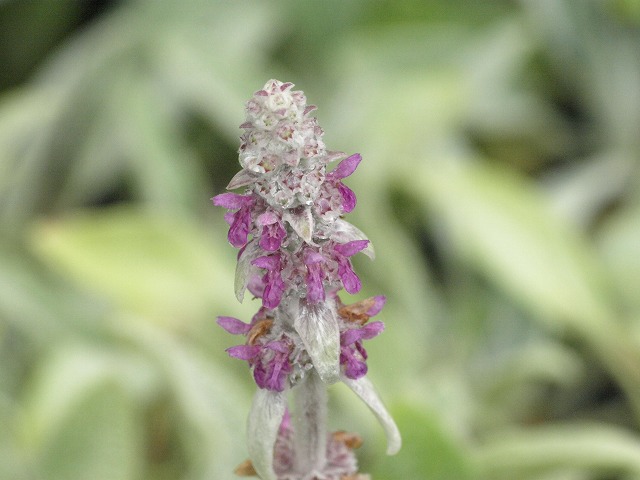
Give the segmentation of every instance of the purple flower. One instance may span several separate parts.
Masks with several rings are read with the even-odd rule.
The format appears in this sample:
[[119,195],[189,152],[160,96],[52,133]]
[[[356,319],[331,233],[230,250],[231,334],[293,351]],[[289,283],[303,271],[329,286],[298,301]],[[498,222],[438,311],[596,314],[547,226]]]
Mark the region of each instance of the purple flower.
[[348,257],[352,256],[366,248],[369,243],[369,240],[356,240],[342,244],[338,244],[333,249],[342,255]]
[[323,263],[325,263],[325,258],[319,253],[309,248],[304,251],[303,258],[304,264],[306,265],[307,273],[305,280],[307,285],[307,301],[310,303],[315,303],[325,300],[325,292],[323,284],[323,281],[325,274],[323,270]]
[[248,345],[239,345],[228,348],[226,351],[231,357],[251,362],[259,355],[262,350],[260,346],[252,345]]
[[384,306],[386,302],[386,297],[382,295],[377,295],[379,296],[372,297],[373,303],[369,309],[367,310],[366,314],[370,317],[377,315],[381,311]]
[[355,193],[341,182],[342,179],[351,175],[355,170],[362,159],[360,154],[356,153],[341,161],[334,170],[327,174],[327,182],[335,188],[336,188],[342,197],[342,209],[344,213],[349,213],[356,207],[356,198]]
[[247,195],[241,195],[233,193],[223,193],[212,198],[214,205],[221,206],[230,210],[238,210],[234,213],[229,213],[225,218],[230,224],[230,228],[228,234],[228,241],[235,247],[240,248],[246,245],[251,226],[251,218],[252,208],[255,202],[254,197]]
[[334,246],[335,258],[338,263],[338,274],[346,291],[351,294],[359,292],[361,288],[361,283],[359,278],[354,272],[350,261],[348,258],[366,248],[369,243],[368,240],[356,240],[343,244],[338,244]]
[[342,332],[340,339],[341,345],[340,362],[344,368],[344,374],[349,378],[355,380],[365,375],[368,369],[366,362],[368,355],[362,344],[362,340],[367,340],[373,338],[381,333],[384,329],[384,324],[381,322],[373,322],[362,327],[348,329]]
[[253,373],[256,383],[259,387],[278,392],[283,392],[287,384],[287,379],[293,368],[289,359],[290,347],[283,341],[272,341],[261,347],[260,356],[260,362],[256,362]]
[[286,231],[278,215],[271,211],[267,211],[259,216],[256,221],[257,225],[263,227],[260,239],[258,244],[266,251],[273,252],[279,249],[283,240],[286,236]]
[[264,306],[271,309],[275,308],[279,305],[286,287],[281,275],[281,255],[279,253],[275,254],[259,257],[251,262],[253,265],[267,270],[263,278],[265,286],[262,299]]
[[217,323],[228,332],[232,334],[247,334],[251,329],[251,325],[247,324],[236,318],[232,317],[221,316],[217,318]]
[[344,375],[349,379],[356,380],[364,376],[367,372],[367,353],[362,344],[362,340],[368,340],[380,334],[384,329],[384,324],[379,321],[367,324],[369,318],[379,313],[386,302],[386,296],[375,296],[346,306],[336,297],[337,302],[339,306],[338,313],[340,317],[340,363],[343,368]]
[[267,316],[267,310],[262,307],[252,320],[251,324],[247,324],[233,317],[218,317],[217,323],[228,332],[234,334],[241,334],[247,336],[247,344],[232,346],[226,350],[231,357],[247,361],[253,370],[253,375],[257,385],[261,388],[277,392],[283,392],[288,385],[288,379],[293,367],[290,359],[290,355],[294,348],[293,340],[282,333],[273,335],[272,330],[273,320]]

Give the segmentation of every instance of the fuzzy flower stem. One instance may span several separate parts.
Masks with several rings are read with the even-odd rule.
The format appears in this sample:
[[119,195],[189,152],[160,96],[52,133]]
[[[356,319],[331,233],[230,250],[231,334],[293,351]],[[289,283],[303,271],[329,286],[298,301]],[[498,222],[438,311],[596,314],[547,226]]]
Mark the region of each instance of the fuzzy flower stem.
[[293,418],[296,455],[296,470],[303,474],[310,474],[314,472],[321,471],[326,461],[327,417],[327,399],[326,386],[315,372],[311,371],[309,375],[294,389],[294,413]]

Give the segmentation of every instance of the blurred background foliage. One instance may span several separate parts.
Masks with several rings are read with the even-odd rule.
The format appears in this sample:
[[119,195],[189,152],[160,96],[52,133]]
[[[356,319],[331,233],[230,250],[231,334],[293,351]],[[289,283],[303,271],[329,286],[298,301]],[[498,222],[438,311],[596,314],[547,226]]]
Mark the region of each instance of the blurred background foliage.
[[382,432],[359,402],[339,384],[331,389],[332,424],[365,435],[361,466],[377,479],[484,480],[640,480],[640,2],[636,0],[331,0],[327,1],[101,0],[3,0],[0,7],[0,480],[231,480],[233,467],[245,459],[244,424],[254,387],[245,366],[223,353],[235,341],[214,325],[216,315],[252,316],[256,302],[237,303],[232,292],[235,252],[227,243],[223,214],[209,203],[239,168],[236,153],[244,101],[271,77],[293,82],[316,104],[329,148],[362,153],[365,161],[349,182],[360,200],[350,219],[370,236],[378,252],[376,261],[355,260],[364,282],[363,296],[386,293],[385,334],[370,344],[370,373],[403,431],[405,447],[397,457],[384,458]]

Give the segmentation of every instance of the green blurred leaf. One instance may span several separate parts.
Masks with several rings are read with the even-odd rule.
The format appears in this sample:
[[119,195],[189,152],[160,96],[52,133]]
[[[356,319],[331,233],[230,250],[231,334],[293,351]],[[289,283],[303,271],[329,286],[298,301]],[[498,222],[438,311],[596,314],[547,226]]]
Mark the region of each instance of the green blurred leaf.
[[102,347],[67,342],[59,345],[40,366],[26,397],[26,414],[21,424],[22,442],[38,460],[41,477],[54,480],[94,479],[125,480],[136,479],[141,472],[143,431],[141,412],[136,404],[142,398],[147,397],[154,386],[153,375],[136,356]]
[[[202,114],[235,146],[239,133],[238,126],[244,120],[241,106],[251,94],[262,86],[274,73],[266,73],[264,67],[268,50],[286,31],[282,18],[278,13],[278,8],[271,8],[261,2],[204,2],[200,0],[191,0],[199,8],[190,11],[177,2],[173,7],[178,9],[177,14],[188,13],[167,32],[162,32],[152,50],[157,75],[170,87],[170,95],[184,107]],[[224,45],[224,48],[215,48],[216,45]]]
[[610,276],[617,292],[624,298],[624,302],[630,309],[630,313],[635,316],[640,316],[640,209],[631,207],[620,211],[609,218],[600,230],[598,239],[603,258],[610,272]]
[[27,480],[31,469],[30,458],[27,452],[20,448],[18,430],[18,426],[22,418],[18,402],[11,398],[8,393],[0,391],[0,425],[2,425],[2,429],[0,429],[0,478],[5,478],[14,480]]
[[2,155],[0,162],[0,196],[4,197],[9,186],[20,178],[16,174],[20,166],[19,160],[26,149],[34,143],[34,139],[41,136],[43,132],[47,130],[52,119],[57,111],[58,103],[58,96],[53,89],[34,89],[16,92],[11,95],[4,95],[0,104],[0,151]]
[[477,163],[449,162],[431,162],[404,172],[405,185],[445,227],[452,251],[460,255],[502,289],[520,302],[553,331],[578,336],[600,359],[623,386],[636,410],[640,416],[640,370],[636,367],[640,362],[638,350],[616,316],[606,288],[606,277],[596,258],[596,251],[575,231],[558,219],[531,186],[512,174]]
[[451,435],[436,414],[427,410],[424,405],[406,404],[395,404],[392,414],[402,434],[403,444],[402,448],[398,454],[392,457],[385,457],[378,460],[372,465],[371,475],[375,478],[397,480],[422,478],[432,480],[469,480],[473,478],[471,468],[467,460],[467,452]]
[[204,176],[199,164],[180,139],[175,119],[170,115],[170,111],[162,100],[162,93],[154,91],[153,86],[134,72],[121,72],[119,95],[113,101],[120,105],[119,118],[124,147],[127,151],[128,160],[135,184],[134,189],[143,201],[153,210],[181,216],[199,206],[206,198],[206,188],[201,180]]
[[[30,252],[25,251],[24,246],[17,246],[10,243],[0,242],[0,328],[8,328],[7,333],[17,336],[13,341],[22,354],[33,354],[61,337],[69,338],[85,334],[92,335],[98,333],[101,328],[99,321],[106,310],[105,302],[78,289],[74,289],[62,276],[56,274]],[[20,347],[19,342],[25,342]]]
[[25,77],[51,48],[57,42],[75,26],[83,12],[82,11],[86,5],[72,0],[47,0],[38,2],[0,1],[0,64],[12,67],[0,69],[0,87],[9,86]]
[[541,340],[535,341],[530,340],[527,345],[512,346],[513,351],[496,353],[496,358],[483,360],[490,365],[484,367],[487,371],[473,379],[482,398],[481,410],[476,412],[478,424],[489,428],[515,421],[543,421],[554,416],[557,406],[549,394],[550,390],[564,391],[579,387],[582,382],[588,382],[591,378],[587,373],[587,367],[577,353],[557,342]]
[[40,465],[42,478],[49,480],[85,480],[89,478],[97,480],[134,480],[139,478],[142,458],[142,432],[139,415],[128,393],[111,382],[96,385],[76,399],[74,407],[66,416],[57,429],[48,440]]
[[559,82],[577,96],[580,108],[585,110],[597,126],[599,134],[614,146],[630,146],[637,149],[637,131],[635,127],[640,121],[640,98],[637,94],[637,86],[640,81],[640,60],[637,54],[640,34],[637,28],[625,28],[611,18],[611,8],[615,3],[590,0],[581,2],[550,0],[522,0],[524,16],[533,28],[553,65]]
[[603,279],[594,254],[577,234],[557,219],[531,187],[514,176],[502,171],[477,164],[471,165],[438,162],[425,165],[404,178],[410,191],[424,202],[425,206],[443,221],[453,242],[452,246],[492,279],[543,318],[551,320],[551,326],[577,328],[602,328],[612,317],[611,309],[603,292]]
[[[233,293],[234,259],[233,251],[226,242],[226,234],[219,230],[219,234],[209,240],[207,232],[186,218],[179,219],[160,215],[151,216],[135,209],[115,208],[109,210],[80,214],[55,221],[43,222],[33,233],[32,240],[34,247],[45,260],[71,276],[76,282],[104,294],[122,308],[155,320],[177,326],[194,322],[220,312],[238,310]],[[249,312],[251,305],[243,307]],[[218,221],[217,229],[223,228]]]
[[40,366],[29,390],[26,403],[29,415],[25,418],[23,429],[24,442],[33,448],[48,444],[66,428],[65,424],[73,420],[79,407],[79,402],[84,402],[96,392],[110,390],[111,394],[129,398],[117,400],[132,407],[133,400],[147,398],[157,387],[153,372],[143,363],[139,357],[121,350],[112,350],[101,346],[67,342],[60,344]]
[[525,478],[551,470],[573,468],[585,471],[615,474],[623,473],[640,475],[640,442],[636,436],[623,429],[606,425],[592,424],[576,424],[533,428],[518,431],[504,432],[489,440],[477,451],[475,459],[483,478],[494,480],[502,479]]
[[254,386],[249,373],[245,371],[244,381],[232,375],[226,364],[220,365],[213,362],[202,352],[191,343],[184,342],[158,327],[127,316],[116,324],[119,336],[135,345],[156,365],[169,395],[181,444],[188,459],[188,478],[196,480],[227,477],[236,465],[246,458],[244,428],[246,415],[249,410],[251,392]]
[[610,205],[630,188],[636,164],[635,154],[618,151],[607,151],[596,156],[571,163],[561,170],[554,172],[545,179],[543,185],[554,210],[558,212],[565,218],[585,230],[596,221]]

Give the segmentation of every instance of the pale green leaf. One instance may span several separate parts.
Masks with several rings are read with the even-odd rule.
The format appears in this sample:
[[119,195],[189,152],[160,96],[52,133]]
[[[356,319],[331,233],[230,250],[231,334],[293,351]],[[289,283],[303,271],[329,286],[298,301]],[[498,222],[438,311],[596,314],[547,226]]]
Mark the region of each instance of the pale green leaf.
[[544,199],[530,186],[515,176],[493,168],[442,161],[422,165],[414,175],[406,175],[407,186],[446,226],[454,248],[480,268],[497,283],[539,314],[546,318],[579,328],[611,317],[610,307],[602,291],[602,278],[592,252],[575,231],[562,223],[544,203]]
[[85,287],[104,294],[123,309],[176,325],[193,322],[205,316],[220,314],[221,310],[236,308],[233,293],[234,252],[226,243],[220,222],[212,224],[211,230],[218,228],[218,234],[209,239],[205,228],[200,227],[187,219],[164,216],[150,216],[134,209],[116,208],[109,210],[72,216],[59,220],[42,223],[34,230],[32,238],[33,246],[43,259]]
[[76,398],[74,408],[69,410],[49,439],[43,450],[39,468],[43,477],[52,480],[85,480],[89,478],[96,480],[136,480],[141,472],[142,446],[143,432],[137,410],[126,392],[119,388],[114,381],[96,385]]
[[24,426],[23,436],[27,444],[35,448],[39,445],[46,444],[64,428],[64,424],[72,417],[80,402],[97,390],[109,389],[113,392],[120,391],[132,399],[144,399],[156,388],[153,372],[144,365],[139,357],[121,351],[99,348],[80,343],[62,343],[40,366],[33,384],[29,390],[26,403],[28,412]]
[[616,473],[640,474],[640,440],[629,431],[614,426],[584,423],[584,424],[546,426],[500,433],[486,441],[475,454],[475,459],[483,478],[493,479],[498,478],[504,479],[521,478],[528,474],[559,469],[574,468],[593,473]]
[[388,480],[422,479],[437,480],[468,480],[475,478],[472,474],[472,470],[467,459],[468,453],[459,440],[452,437],[451,433],[434,412],[427,411],[425,405],[407,404],[398,404],[392,411],[393,416],[397,423],[403,438],[403,445],[397,455],[390,457],[379,456],[371,465],[370,473],[373,477]]
[[640,317],[640,208],[627,208],[612,216],[603,226],[600,232],[598,241],[603,258],[608,268],[612,281],[616,287],[616,291],[622,296],[624,300],[632,309],[633,314]]
[[[193,470],[193,478],[226,478],[234,467],[246,458],[244,424],[249,407],[253,382],[249,386],[250,374],[245,371],[246,377],[233,377],[227,363],[219,364],[214,362],[191,343],[182,340],[159,327],[129,316],[124,316],[115,325],[119,336],[134,345],[150,359],[156,367],[161,381],[166,388],[170,403],[176,415],[175,425],[180,433],[181,444]],[[227,359],[232,362],[237,360]]]
[[576,335],[597,354],[626,390],[636,410],[640,413],[640,371],[634,366],[640,362],[636,345],[632,343],[622,324],[616,317],[605,284],[606,278],[596,258],[596,251],[575,230],[555,216],[535,189],[514,175],[481,164],[449,160],[418,165],[404,176],[407,187],[445,227],[452,250],[481,272],[492,282],[517,300],[554,331]]

